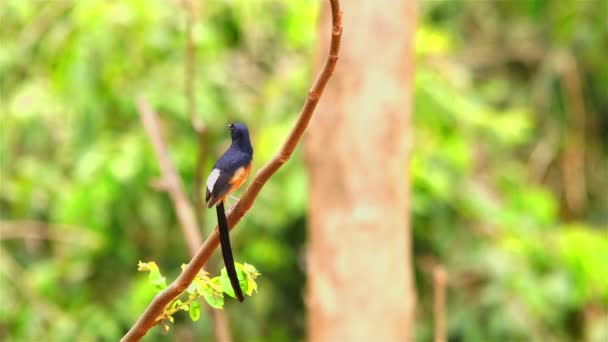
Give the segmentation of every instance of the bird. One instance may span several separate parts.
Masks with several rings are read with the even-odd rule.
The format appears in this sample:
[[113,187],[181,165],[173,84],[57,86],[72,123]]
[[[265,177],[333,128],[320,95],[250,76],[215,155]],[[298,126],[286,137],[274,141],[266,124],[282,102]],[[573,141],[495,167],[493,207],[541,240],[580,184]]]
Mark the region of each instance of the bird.
[[240,302],[245,301],[240,286],[235,267],[229,237],[229,230],[224,205],[227,196],[242,186],[251,172],[253,155],[253,148],[250,140],[249,131],[246,125],[242,123],[233,123],[228,126],[230,131],[231,139],[231,145],[217,161],[214,165],[207,179],[206,186],[206,195],[205,197],[207,208],[216,207],[220,242],[223,259],[230,282],[236,296]]

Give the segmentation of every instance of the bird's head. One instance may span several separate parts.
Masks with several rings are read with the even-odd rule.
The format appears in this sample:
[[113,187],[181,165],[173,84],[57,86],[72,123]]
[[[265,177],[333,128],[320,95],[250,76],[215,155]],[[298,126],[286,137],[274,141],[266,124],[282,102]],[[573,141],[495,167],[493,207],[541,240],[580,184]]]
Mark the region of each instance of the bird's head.
[[234,142],[245,139],[249,140],[249,134],[248,129],[246,125],[242,123],[233,123],[228,126],[230,131],[232,141]]

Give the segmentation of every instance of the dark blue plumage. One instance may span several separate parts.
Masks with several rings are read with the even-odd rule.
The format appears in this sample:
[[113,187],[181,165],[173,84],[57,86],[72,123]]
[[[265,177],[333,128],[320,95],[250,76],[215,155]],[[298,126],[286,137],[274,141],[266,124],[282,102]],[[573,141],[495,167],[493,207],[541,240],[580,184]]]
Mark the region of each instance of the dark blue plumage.
[[[231,190],[232,186],[230,182],[232,178],[239,169],[249,167],[251,163],[253,155],[253,149],[250,141],[249,132],[247,126],[241,123],[234,123],[229,126],[231,135],[232,143],[228,150],[219,158],[215,164],[212,172],[207,182],[206,201],[209,208],[216,204],[219,200]],[[219,175],[213,173],[219,171]],[[214,180],[212,177],[216,177]]]
[[230,147],[219,159],[215,164],[213,169],[207,180],[206,202],[209,209],[216,204],[216,211],[218,222],[220,243],[224,262],[231,285],[238,300],[242,302],[244,298],[233,259],[229,236],[229,227],[224,208],[224,201],[225,197],[244,183],[251,169],[251,164],[253,152],[247,127],[243,124],[239,123],[229,125],[230,129],[232,143]]

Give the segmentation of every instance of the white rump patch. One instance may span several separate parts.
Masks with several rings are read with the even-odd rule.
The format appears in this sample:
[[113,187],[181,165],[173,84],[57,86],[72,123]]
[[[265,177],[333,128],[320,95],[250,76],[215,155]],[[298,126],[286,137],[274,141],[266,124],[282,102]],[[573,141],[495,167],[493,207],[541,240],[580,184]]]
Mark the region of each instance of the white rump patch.
[[207,188],[210,193],[214,192],[213,191],[214,186],[217,180],[220,175],[220,170],[218,169],[213,169],[209,176],[207,180]]

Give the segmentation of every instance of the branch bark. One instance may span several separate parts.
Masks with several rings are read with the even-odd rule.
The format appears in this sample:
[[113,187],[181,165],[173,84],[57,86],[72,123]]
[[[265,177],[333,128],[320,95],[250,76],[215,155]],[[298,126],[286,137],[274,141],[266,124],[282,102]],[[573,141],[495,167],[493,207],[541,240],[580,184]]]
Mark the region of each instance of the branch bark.
[[434,342],[446,342],[447,340],[445,316],[446,318],[445,305],[446,300],[445,296],[447,279],[447,273],[445,269],[442,265],[435,265],[433,268],[433,279],[434,305],[433,309],[434,313]]
[[[277,154],[257,172],[255,177],[239,201],[227,215],[230,230],[235,226],[252,206],[257,196],[268,179],[289,159],[306,128],[329,79],[333,72],[338,59],[342,30],[342,16],[339,0],[329,0],[331,6],[332,22],[332,34],[329,52],[322,70],[315,81],[302,108],[295,124],[285,142]],[[139,341],[154,324],[155,320],[169,302],[183,292],[193,280],[196,275],[209,259],[220,242],[217,227],[214,231],[201,246],[182,273],[164,290],[155,297],[141,316],[128,332],[123,337],[120,341]],[[138,107],[143,118],[145,112],[153,113],[152,108],[144,101],[140,99]],[[178,181],[172,179],[173,185]]]
[[577,62],[573,55],[569,53],[566,53],[558,59],[557,66],[557,70],[560,75],[560,83],[565,105],[567,118],[565,145],[561,157],[561,164],[565,204],[567,209],[567,215],[573,217],[577,217],[587,205],[586,200],[587,191],[585,167],[586,147],[586,112],[583,93],[583,87]]
[[[208,152],[208,138],[207,129],[199,119],[193,124],[193,126],[197,134],[198,145],[195,169],[195,174],[193,194],[193,199],[195,211],[199,225],[204,226],[204,204],[202,196],[204,168]],[[201,122],[200,126],[196,122]]]

